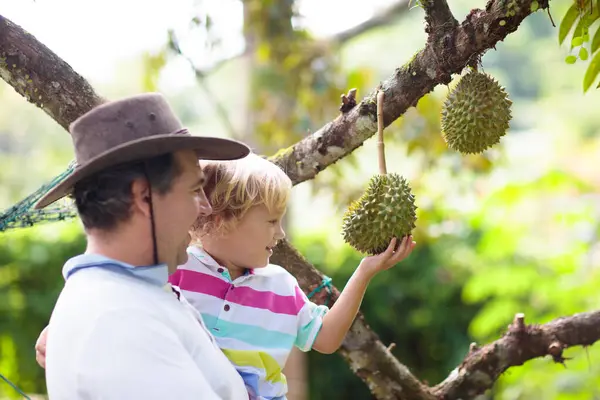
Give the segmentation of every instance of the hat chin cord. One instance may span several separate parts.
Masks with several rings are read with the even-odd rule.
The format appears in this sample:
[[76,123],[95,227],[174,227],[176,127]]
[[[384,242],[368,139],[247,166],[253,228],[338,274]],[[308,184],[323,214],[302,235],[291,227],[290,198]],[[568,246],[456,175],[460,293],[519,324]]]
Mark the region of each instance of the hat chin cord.
[[153,246],[153,265],[158,265],[158,255],[156,235],[156,231],[154,215],[152,196],[152,189],[151,184],[148,173],[148,169],[146,164],[144,164],[144,173],[149,186],[149,194],[147,200],[149,205],[150,215],[151,230]]

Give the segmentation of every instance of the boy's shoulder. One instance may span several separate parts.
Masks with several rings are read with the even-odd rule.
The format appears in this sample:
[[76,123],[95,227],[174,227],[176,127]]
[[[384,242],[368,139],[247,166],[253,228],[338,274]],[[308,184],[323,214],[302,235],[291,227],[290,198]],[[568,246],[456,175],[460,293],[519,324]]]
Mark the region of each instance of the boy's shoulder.
[[276,264],[268,264],[266,267],[254,269],[254,275],[260,276],[271,279],[275,279],[288,282],[291,284],[296,284],[296,278],[292,274],[282,267]]
[[187,261],[180,265],[178,265],[177,269],[187,269],[204,271],[205,270],[209,270],[210,265],[218,266],[218,264],[213,260],[211,256],[207,254],[204,250],[198,247],[193,246],[189,246],[186,251],[188,256]]

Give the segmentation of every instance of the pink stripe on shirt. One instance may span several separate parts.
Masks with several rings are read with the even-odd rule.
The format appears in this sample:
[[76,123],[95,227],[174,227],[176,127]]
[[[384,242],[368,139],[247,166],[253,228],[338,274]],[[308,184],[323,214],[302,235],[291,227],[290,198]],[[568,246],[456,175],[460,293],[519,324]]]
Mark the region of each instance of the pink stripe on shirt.
[[210,295],[237,304],[245,306],[269,310],[272,312],[282,314],[297,315],[304,305],[304,300],[299,296],[285,296],[267,291],[259,291],[247,286],[236,286],[217,277],[199,272],[183,269],[178,269],[169,279],[170,283],[177,286],[183,290]]

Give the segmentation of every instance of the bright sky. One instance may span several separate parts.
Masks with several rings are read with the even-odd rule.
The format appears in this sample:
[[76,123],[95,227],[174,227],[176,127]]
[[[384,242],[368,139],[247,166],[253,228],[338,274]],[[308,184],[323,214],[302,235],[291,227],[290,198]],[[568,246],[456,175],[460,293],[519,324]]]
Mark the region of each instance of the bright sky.
[[[0,14],[20,25],[64,59],[78,72],[87,78],[96,81],[110,82],[118,61],[134,57],[142,51],[156,49],[165,42],[167,29],[173,28],[186,32],[190,19],[196,14],[195,10],[208,10],[213,18],[224,48],[221,54],[208,54],[204,51],[192,51],[199,47],[197,38],[183,49],[192,56],[199,66],[209,66],[216,58],[238,53],[244,44],[240,34],[242,23],[242,3],[237,0],[110,0],[95,1],[75,0],[0,0]],[[373,13],[395,0],[298,0],[299,11],[305,18],[303,22],[315,35],[328,35],[351,27],[371,17]]]

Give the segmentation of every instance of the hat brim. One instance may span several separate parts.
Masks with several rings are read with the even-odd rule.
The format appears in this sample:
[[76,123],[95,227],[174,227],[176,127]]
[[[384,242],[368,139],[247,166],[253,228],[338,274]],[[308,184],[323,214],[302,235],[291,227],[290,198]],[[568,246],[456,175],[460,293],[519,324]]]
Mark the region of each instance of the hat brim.
[[211,137],[204,137],[167,134],[153,136],[125,143],[95,157],[84,165],[75,168],[72,173],[67,176],[35,203],[34,209],[41,209],[70,194],[75,183],[106,168],[124,163],[135,161],[184,150],[195,150],[200,160],[234,160],[243,158],[250,153],[249,147],[242,143],[233,140]]

